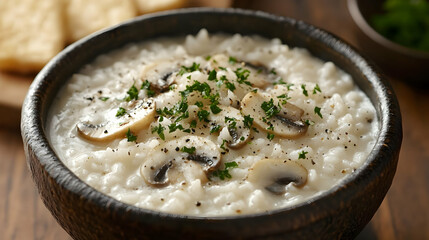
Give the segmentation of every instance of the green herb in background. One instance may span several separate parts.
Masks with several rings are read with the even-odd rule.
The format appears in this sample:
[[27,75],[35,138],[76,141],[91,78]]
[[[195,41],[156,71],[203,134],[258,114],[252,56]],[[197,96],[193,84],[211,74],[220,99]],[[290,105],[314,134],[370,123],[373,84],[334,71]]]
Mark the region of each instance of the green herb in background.
[[383,5],[383,9],[384,13],[376,15],[371,19],[370,23],[375,30],[385,37],[401,45],[408,47],[425,51],[429,51],[429,1],[425,0],[386,0]]

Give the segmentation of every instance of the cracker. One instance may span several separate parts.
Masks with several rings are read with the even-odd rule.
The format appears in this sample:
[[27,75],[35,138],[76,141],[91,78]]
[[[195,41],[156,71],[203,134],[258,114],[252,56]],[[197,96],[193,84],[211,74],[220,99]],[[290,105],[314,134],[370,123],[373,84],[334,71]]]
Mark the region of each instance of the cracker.
[[131,0],[67,0],[65,3],[66,19],[65,19],[67,27],[67,42],[73,42],[87,35],[103,28],[117,24],[125,20],[132,18],[136,16],[136,12],[134,4]]
[[19,72],[37,72],[54,56],[64,47],[64,32],[62,27],[61,10],[60,1],[56,0],[45,0],[41,1],[29,0],[0,0],[0,69],[5,70]]
[[160,11],[178,8],[184,7],[188,2],[188,0],[134,0],[136,4],[139,14],[151,13],[152,12]]

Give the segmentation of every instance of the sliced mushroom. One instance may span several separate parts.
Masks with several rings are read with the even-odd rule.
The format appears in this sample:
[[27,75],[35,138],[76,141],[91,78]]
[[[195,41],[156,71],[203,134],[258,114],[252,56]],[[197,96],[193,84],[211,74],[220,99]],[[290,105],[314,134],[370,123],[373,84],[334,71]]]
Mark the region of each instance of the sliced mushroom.
[[173,60],[162,60],[155,62],[148,65],[144,68],[141,76],[143,81],[147,80],[147,81],[151,83],[151,87],[157,92],[160,93],[164,92],[168,90],[170,85],[174,83],[175,79],[175,72],[179,69],[179,65],[180,65],[177,61]]
[[249,170],[249,173],[247,179],[254,184],[274,194],[279,195],[286,193],[288,184],[292,184],[296,187],[302,187],[306,184],[308,175],[308,171],[300,164],[296,162],[292,161],[287,161],[280,159],[262,159],[254,164]]
[[[291,139],[296,138],[306,133],[308,126],[301,119],[304,112],[302,109],[288,102],[284,104],[280,104],[278,98],[270,95],[252,92],[249,92],[243,99],[241,103],[241,110],[243,115],[250,115],[254,119],[254,123],[261,129],[278,136]],[[262,109],[261,105],[265,102],[269,102],[272,98],[275,107],[281,108],[279,113],[268,119],[267,120],[265,111]]]
[[148,160],[143,163],[140,168],[140,175],[144,178],[145,182],[153,186],[160,187],[170,184],[176,183],[188,179],[199,179],[203,182],[207,182],[207,174],[219,167],[221,160],[221,154],[216,144],[206,138],[195,136],[186,136],[181,138],[169,141],[154,149],[148,156]]
[[[243,147],[247,143],[250,138],[250,129],[245,127],[244,122],[244,118],[240,111],[237,108],[221,106],[222,111],[217,114],[210,114],[209,118],[213,123],[227,128],[232,140],[227,143],[228,148],[237,149]],[[229,120],[225,117],[232,118]]]
[[148,127],[153,120],[155,115],[155,104],[154,99],[150,98],[145,100],[138,100],[133,102],[130,107],[126,114],[120,117],[111,116],[111,120],[100,124],[96,124],[86,121],[77,123],[76,127],[79,134],[84,138],[93,141],[109,141],[121,137],[125,137],[126,132],[129,130],[133,132],[139,131]]

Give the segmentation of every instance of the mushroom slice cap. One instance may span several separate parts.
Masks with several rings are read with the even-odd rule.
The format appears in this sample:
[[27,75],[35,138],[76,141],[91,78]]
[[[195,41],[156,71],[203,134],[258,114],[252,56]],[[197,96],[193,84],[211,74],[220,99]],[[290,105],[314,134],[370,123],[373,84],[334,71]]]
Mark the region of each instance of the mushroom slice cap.
[[244,122],[244,117],[238,109],[228,106],[229,107],[224,106],[220,106],[222,111],[217,114],[210,114],[209,119],[214,123],[219,125],[223,127],[227,127],[229,135],[231,136],[231,140],[227,144],[228,148],[237,149],[242,147],[249,141],[251,132],[250,129],[245,127]]
[[279,195],[286,193],[288,184],[292,184],[296,187],[302,187],[306,184],[308,176],[308,171],[300,164],[296,162],[292,161],[288,161],[280,159],[272,159],[262,159],[257,162],[249,169],[249,173],[247,179],[251,182],[259,187],[264,189],[274,194]]
[[77,123],[76,128],[79,135],[86,139],[93,141],[99,141],[99,142],[112,140],[116,138],[125,137],[126,132],[129,130],[133,132],[139,131],[148,127],[153,120],[155,115],[155,101],[151,98],[144,100],[138,100],[133,102],[127,111],[127,113],[120,117],[112,116],[112,120],[99,124],[94,124],[87,121]]
[[161,187],[166,185],[188,180],[200,179],[203,182],[207,181],[207,174],[219,167],[221,160],[221,154],[216,144],[206,138],[195,136],[184,136],[184,137],[166,142],[164,142],[159,146],[153,149],[147,156],[148,160],[143,163],[140,167],[140,173],[147,184],[157,187]]
[[158,93],[167,91],[170,85],[174,83],[175,79],[175,72],[179,69],[179,65],[177,61],[173,60],[160,60],[145,66],[142,72],[141,77],[142,81],[146,80],[151,83],[151,87]]
[[[301,119],[304,112],[302,109],[288,102],[284,104],[281,104],[277,97],[274,97],[268,94],[264,94],[252,92],[249,92],[243,99],[241,103],[241,111],[243,115],[250,115],[254,120],[255,125],[259,127],[260,129],[284,138],[294,139],[306,133],[308,126]],[[265,102],[270,102],[272,98],[275,108],[280,108],[280,112],[268,119],[266,119],[266,114],[261,105]],[[270,122],[273,128],[270,128]]]

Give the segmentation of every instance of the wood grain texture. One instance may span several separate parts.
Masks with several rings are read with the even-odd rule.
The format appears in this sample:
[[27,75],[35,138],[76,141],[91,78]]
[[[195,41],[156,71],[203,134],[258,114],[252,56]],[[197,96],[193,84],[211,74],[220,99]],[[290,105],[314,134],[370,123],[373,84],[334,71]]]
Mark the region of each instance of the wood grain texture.
[[[399,80],[390,79],[398,97],[402,112],[404,137],[397,172],[391,188],[384,201],[371,221],[357,239],[378,239],[382,240],[429,239],[429,137],[429,90],[419,89],[414,88]],[[55,220],[46,209],[38,196],[26,165],[19,129],[5,125],[9,127],[0,127],[0,239],[70,239],[66,232],[57,224]],[[235,6],[262,10],[303,20],[334,33],[352,44],[356,44],[351,20],[347,10],[345,1],[331,0],[312,1],[308,0],[235,0]],[[0,113],[2,119],[8,118],[7,109]]]

